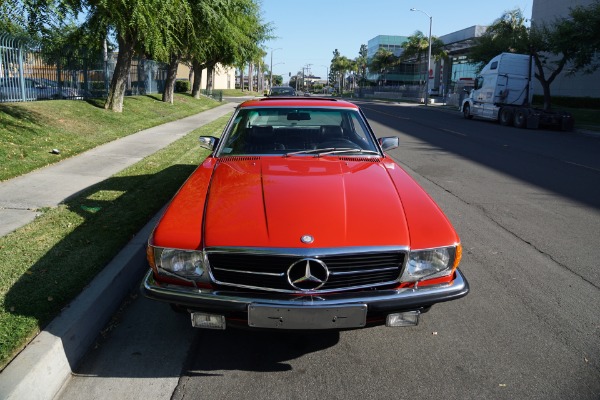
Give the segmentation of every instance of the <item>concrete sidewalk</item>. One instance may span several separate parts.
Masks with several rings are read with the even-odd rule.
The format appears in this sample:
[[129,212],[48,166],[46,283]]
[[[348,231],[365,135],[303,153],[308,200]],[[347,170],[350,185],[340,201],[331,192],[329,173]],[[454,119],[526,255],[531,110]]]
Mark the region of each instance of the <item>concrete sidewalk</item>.
[[237,104],[227,103],[220,106],[183,119],[171,122],[145,130],[105,144],[73,157],[13,179],[8,180],[0,183],[0,237],[30,222],[36,217],[38,208],[53,207],[86,188],[107,178],[162,148],[193,130],[210,122],[232,111]]
[[[145,247],[147,239],[156,221],[156,216],[131,241],[100,273],[82,293],[70,304],[0,373],[0,399],[53,399],[70,376],[72,372],[127,295],[137,286],[148,267],[145,261]],[[5,235],[33,220],[39,208],[55,206],[86,188],[107,178],[162,148],[193,130],[233,111],[236,103],[228,103],[193,116],[154,127],[106,144],[66,160],[19,177],[0,183],[0,236]]]

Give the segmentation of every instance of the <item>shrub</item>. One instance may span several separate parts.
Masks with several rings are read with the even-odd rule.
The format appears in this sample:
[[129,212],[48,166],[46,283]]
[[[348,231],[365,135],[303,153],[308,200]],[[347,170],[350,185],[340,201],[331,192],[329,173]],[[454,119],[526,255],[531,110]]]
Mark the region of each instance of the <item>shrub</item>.
[[[596,109],[600,109],[600,98],[584,97],[552,96],[551,101],[553,106],[559,106],[571,108]],[[533,102],[535,104],[543,104],[544,99],[542,95],[534,95]]]
[[187,80],[178,80],[175,82],[175,86],[174,91],[178,93],[185,93],[190,91],[191,87],[190,82]]

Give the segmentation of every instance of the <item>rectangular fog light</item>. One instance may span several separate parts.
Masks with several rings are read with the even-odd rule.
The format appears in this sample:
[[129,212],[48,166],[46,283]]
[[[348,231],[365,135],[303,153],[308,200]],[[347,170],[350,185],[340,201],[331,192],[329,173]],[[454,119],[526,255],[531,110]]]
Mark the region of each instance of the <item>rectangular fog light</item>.
[[224,316],[220,315],[210,314],[198,312],[193,312],[195,313],[191,313],[191,318],[192,326],[196,328],[213,329],[217,329],[224,330],[226,327],[226,321]]
[[418,325],[420,313],[420,311],[411,311],[407,312],[391,314],[387,315],[386,326],[389,327],[395,327],[414,326]]

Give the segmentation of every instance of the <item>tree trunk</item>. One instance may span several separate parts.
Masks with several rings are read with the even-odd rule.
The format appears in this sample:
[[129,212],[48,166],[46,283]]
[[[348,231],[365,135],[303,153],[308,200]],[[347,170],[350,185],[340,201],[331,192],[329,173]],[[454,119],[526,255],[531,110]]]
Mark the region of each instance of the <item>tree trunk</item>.
[[197,99],[201,98],[200,97],[202,80],[202,72],[204,68],[204,64],[194,60],[192,63],[193,72],[194,74],[194,78],[192,88],[192,96]]
[[240,69],[240,87],[242,92],[244,92],[244,71],[245,65],[242,64],[241,68]]
[[174,90],[176,79],[179,60],[179,56],[175,53],[172,53],[170,57],[170,61],[168,66],[167,75],[165,82],[165,86],[162,98],[162,101],[168,103],[173,104],[174,96]]
[[253,64],[251,63],[249,64],[248,83],[248,89],[251,93],[253,91],[254,87],[253,82]]
[[567,56],[563,54],[563,58],[558,62],[556,68],[548,78],[545,77],[545,73],[544,68],[539,56],[535,52],[533,57],[538,71],[535,76],[538,80],[542,86],[543,90],[544,98],[544,111],[551,111],[551,96],[550,87],[555,78],[562,72],[566,63]]
[[257,91],[262,92],[263,88],[262,89],[261,71],[260,66],[258,63],[256,67],[257,83]]
[[118,112],[122,112],[123,108],[123,101],[128,75],[130,71],[131,63],[134,52],[135,42],[133,39],[128,40],[118,35],[117,40],[118,40],[119,50],[117,60],[108,95],[104,108],[111,111]]
[[214,67],[214,64],[209,64],[207,67],[207,79],[206,90],[210,93],[212,92],[213,88]]

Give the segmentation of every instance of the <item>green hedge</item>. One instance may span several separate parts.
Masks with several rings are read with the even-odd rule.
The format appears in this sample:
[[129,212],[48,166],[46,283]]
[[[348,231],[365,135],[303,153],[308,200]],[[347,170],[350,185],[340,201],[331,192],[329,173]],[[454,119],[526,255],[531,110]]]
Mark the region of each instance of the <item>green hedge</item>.
[[[552,96],[551,101],[552,106],[555,107],[555,106],[572,108],[593,109],[600,109],[600,98],[584,97]],[[533,95],[533,104],[543,104],[544,100],[543,95]]]
[[187,80],[177,80],[175,83],[175,89],[174,87],[175,92],[180,93],[186,93],[190,91],[191,90],[191,86],[189,81]]

